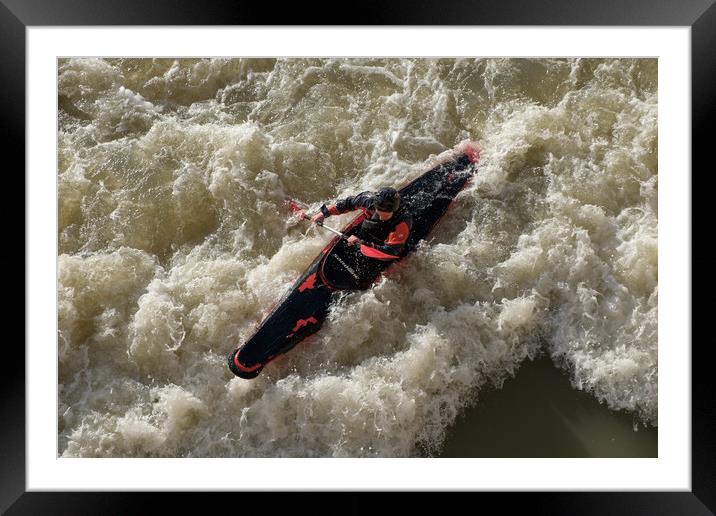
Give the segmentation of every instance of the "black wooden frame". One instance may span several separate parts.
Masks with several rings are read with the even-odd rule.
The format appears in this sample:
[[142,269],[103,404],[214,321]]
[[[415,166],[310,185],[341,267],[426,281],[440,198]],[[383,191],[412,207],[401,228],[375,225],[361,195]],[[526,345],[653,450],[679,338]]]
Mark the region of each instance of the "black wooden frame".
[[[706,165],[708,125],[716,121],[713,98],[716,94],[716,7],[713,0],[549,0],[502,0],[494,2],[483,0],[399,0],[390,2],[354,4],[348,19],[354,25],[432,25],[669,26],[691,27],[692,119],[692,169],[703,168],[706,174],[713,171],[713,164]],[[244,2],[240,0],[128,0],[113,2],[98,0],[0,0],[0,117],[5,176],[23,177],[18,188],[27,196],[24,176],[26,95],[25,90],[26,54],[25,28],[29,26],[198,25],[341,25],[336,7],[294,3]],[[596,515],[637,514],[713,514],[716,507],[716,442],[713,423],[716,401],[713,370],[708,354],[711,340],[707,338],[681,344],[692,347],[692,492],[607,492],[453,493],[468,502],[490,502],[499,503],[501,511],[523,510],[536,514],[592,514]],[[165,511],[186,503],[188,496],[201,496],[202,512],[249,509],[242,493],[52,492],[26,492],[25,441],[25,351],[13,342],[11,327],[8,323],[2,363],[0,411],[6,423],[0,429],[0,511],[9,514],[120,514],[145,513],[149,502],[158,501]],[[325,505],[328,510],[354,514],[373,511],[382,494],[353,492]],[[294,508],[304,500],[313,512],[321,506],[305,498],[312,493],[258,495],[263,506]],[[5,225],[16,250],[25,242],[26,225]],[[427,509],[439,502],[444,511],[444,500],[427,501],[425,493],[413,493],[408,496]],[[478,508],[454,499],[450,507]],[[1,256],[8,276],[10,251]],[[25,279],[29,273],[23,244]],[[15,168],[8,168],[12,155],[17,159]],[[698,309],[691,299],[684,299],[694,310]],[[11,295],[21,290],[6,289]]]

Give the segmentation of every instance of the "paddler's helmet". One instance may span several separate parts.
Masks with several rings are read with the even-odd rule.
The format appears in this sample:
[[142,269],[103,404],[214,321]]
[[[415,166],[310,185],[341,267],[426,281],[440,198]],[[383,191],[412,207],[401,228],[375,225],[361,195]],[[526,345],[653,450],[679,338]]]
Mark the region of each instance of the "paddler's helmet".
[[374,206],[377,210],[388,212],[396,212],[400,204],[400,194],[393,188],[388,187],[382,189],[375,195]]

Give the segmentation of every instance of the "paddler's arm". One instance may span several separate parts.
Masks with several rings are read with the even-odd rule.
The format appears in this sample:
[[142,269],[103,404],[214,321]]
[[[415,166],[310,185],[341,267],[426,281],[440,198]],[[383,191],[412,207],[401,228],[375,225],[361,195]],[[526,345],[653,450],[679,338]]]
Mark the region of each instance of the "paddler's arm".
[[334,204],[326,205],[322,205],[320,209],[320,214],[317,214],[312,217],[312,222],[318,222],[333,215],[339,215],[362,208],[369,208],[372,201],[372,197],[369,191],[358,193],[356,196],[352,196],[339,200]]

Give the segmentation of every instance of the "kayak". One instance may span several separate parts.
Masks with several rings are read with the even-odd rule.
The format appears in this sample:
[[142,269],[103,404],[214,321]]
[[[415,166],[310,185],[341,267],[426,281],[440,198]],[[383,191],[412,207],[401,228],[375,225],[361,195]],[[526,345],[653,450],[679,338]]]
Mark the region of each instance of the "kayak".
[[[286,293],[243,346],[234,350],[228,357],[229,368],[236,376],[246,379],[255,378],[268,363],[292,349],[303,340],[317,332],[328,315],[331,302],[338,292],[350,290],[365,290],[378,280],[383,272],[415,249],[420,241],[426,238],[473,175],[480,153],[476,144],[465,140],[453,149],[439,155],[435,165],[399,190],[401,201],[414,219],[412,229],[400,259],[390,261],[366,258],[340,236],[334,237]],[[347,236],[357,233],[366,215],[362,212],[341,231]]]

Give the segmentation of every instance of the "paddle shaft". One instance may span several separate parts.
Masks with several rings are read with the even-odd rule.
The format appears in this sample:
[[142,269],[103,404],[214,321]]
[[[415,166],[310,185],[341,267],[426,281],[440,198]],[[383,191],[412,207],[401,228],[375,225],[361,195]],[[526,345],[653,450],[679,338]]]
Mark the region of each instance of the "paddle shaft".
[[[331,227],[324,225],[322,221],[320,222],[316,222],[315,224],[345,239],[348,237],[343,233]],[[294,204],[299,207],[306,209],[310,207],[309,206],[299,201],[293,199],[289,199],[289,202]],[[299,210],[300,217],[304,220],[310,220],[310,216],[309,218],[303,211],[303,209]]]
[[317,225],[327,230],[332,232],[337,235],[341,236],[343,238],[347,238],[347,236],[343,233],[333,228],[324,225],[323,222],[316,222]]

